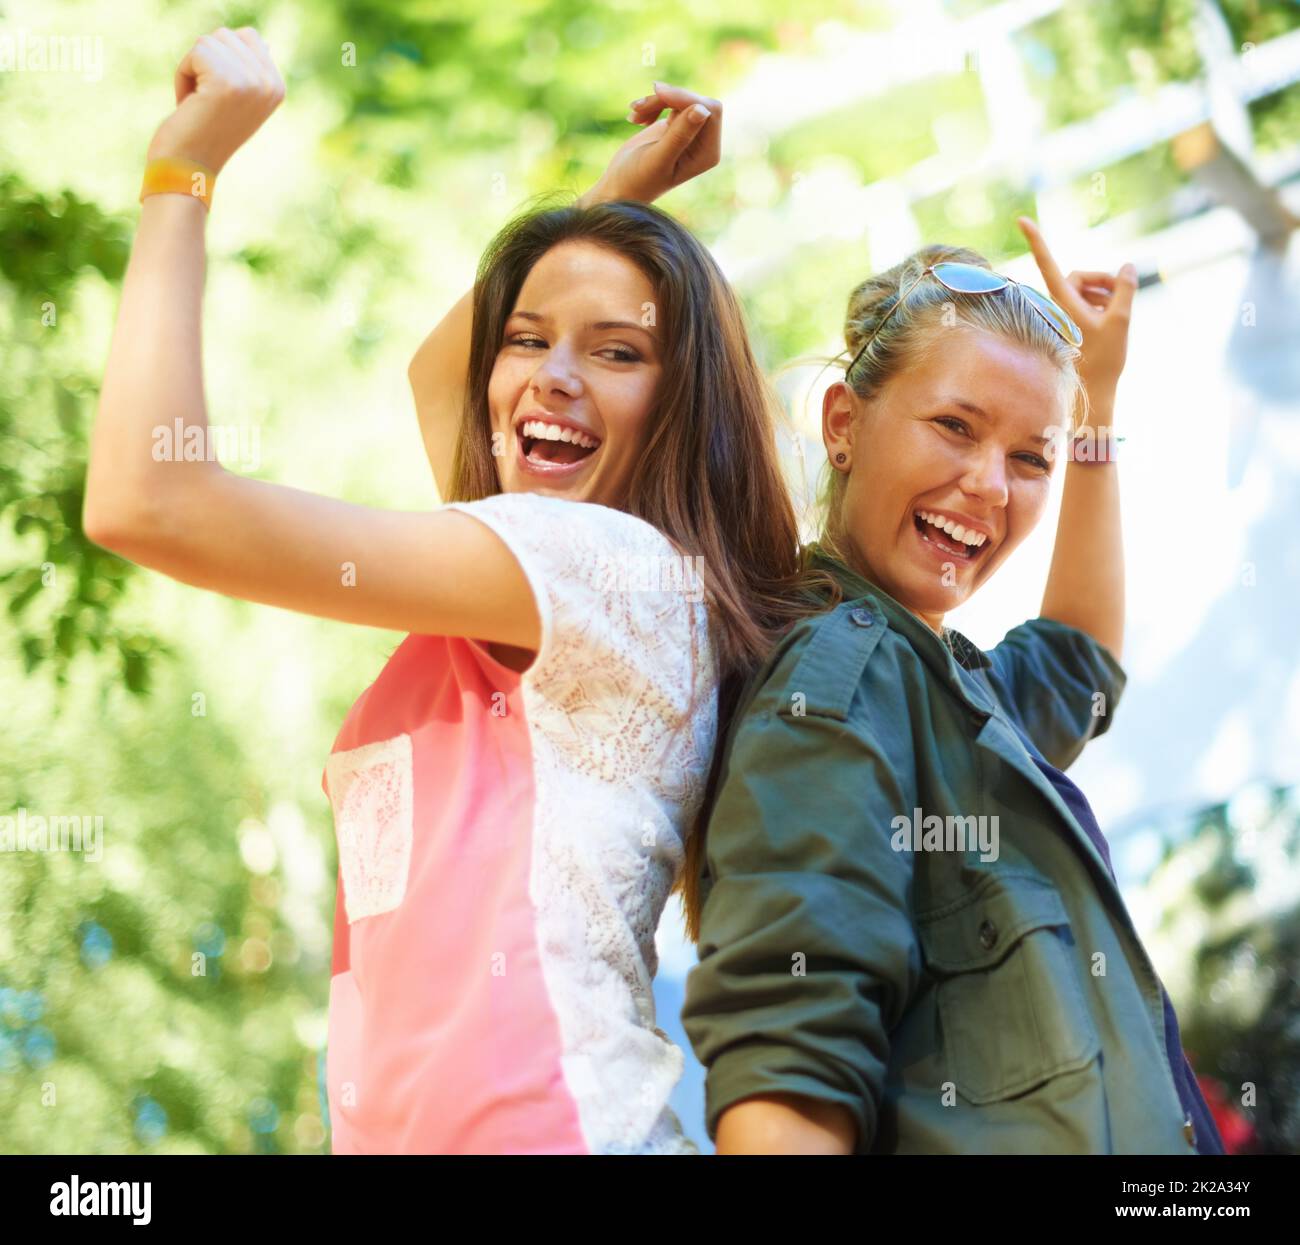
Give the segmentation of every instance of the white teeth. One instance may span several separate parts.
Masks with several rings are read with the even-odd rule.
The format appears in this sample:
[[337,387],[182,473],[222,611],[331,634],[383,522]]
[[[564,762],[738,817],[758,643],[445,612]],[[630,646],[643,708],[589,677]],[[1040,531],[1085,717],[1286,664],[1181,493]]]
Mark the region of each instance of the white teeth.
[[549,424],[540,420],[528,420],[520,424],[520,432],[524,437],[574,443],[583,448],[594,449],[599,445],[599,441],[583,433],[555,424]]
[[974,548],[979,548],[986,542],[987,538],[984,534],[966,529],[956,521],[934,513],[922,510],[918,512],[923,520],[942,531],[956,540]]

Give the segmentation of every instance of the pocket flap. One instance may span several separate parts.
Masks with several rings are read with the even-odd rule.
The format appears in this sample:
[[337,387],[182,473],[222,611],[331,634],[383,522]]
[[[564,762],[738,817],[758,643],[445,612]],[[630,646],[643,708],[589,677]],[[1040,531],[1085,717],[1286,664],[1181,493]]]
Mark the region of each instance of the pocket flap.
[[998,963],[1027,932],[1046,926],[1069,926],[1069,919],[1057,888],[1040,876],[1022,872],[997,872],[991,874],[972,894],[933,912],[917,916],[918,936],[928,963],[940,972],[955,973],[988,968]]

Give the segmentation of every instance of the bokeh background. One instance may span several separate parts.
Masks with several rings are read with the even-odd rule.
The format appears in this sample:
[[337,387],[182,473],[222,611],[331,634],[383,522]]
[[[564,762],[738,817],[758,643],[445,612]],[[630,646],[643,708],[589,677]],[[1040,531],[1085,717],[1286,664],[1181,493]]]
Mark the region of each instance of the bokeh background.
[[[87,441],[129,248],[146,143],[173,103],[172,72],[193,39],[218,25],[259,27],[288,84],[286,103],[224,171],[208,228],[205,361],[210,420],[242,431],[233,469],[354,501],[411,509],[435,504],[405,373],[421,339],[471,282],[476,258],[496,229],[538,191],[586,189],[627,134],[627,102],[665,79],[725,100],[724,161],[661,202],[706,240],[743,297],[759,356],[779,382],[790,416],[783,438],[792,489],[807,501],[825,464],[816,422],[850,286],[926,241],[973,245],[1009,274],[1041,285],[1013,220],[1035,216],[1065,270],[1138,264],[1143,273],[1119,404],[1129,585],[1128,686],[1111,729],[1072,769],[1106,828],[1127,899],[1182,1018],[1185,1042],[1232,1151],[1300,1153],[1300,282],[1292,230],[1300,207],[1300,7],[1291,0],[879,0],[623,0],[615,3],[446,0],[286,0],[261,5],[46,0],[0,4],[0,135],[0,816],[80,818],[101,827],[99,852],[0,851],[0,1153],[328,1153],[323,1068],[336,854],[320,774],[339,724],[402,637],[230,600],[171,582],[87,543],[79,525]],[[986,648],[1038,608],[1055,526],[1053,513],[1009,567],[950,621]],[[660,931],[659,1022],[687,1052],[675,1106],[704,1150],[702,1076],[677,1019],[693,956],[672,899]]]

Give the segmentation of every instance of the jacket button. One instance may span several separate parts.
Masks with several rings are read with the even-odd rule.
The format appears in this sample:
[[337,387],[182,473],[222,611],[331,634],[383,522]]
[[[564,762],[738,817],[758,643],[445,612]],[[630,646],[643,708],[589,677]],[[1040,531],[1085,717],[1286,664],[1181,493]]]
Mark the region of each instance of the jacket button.
[[1189,1114],[1185,1119],[1183,1129],[1183,1133],[1185,1138],[1189,1144],[1194,1146],[1196,1137],[1194,1125],[1191,1117]]
[[979,937],[981,944],[986,950],[991,948],[996,944],[998,937],[998,929],[990,919],[984,919],[979,928]]
[[850,618],[853,623],[859,626],[866,627],[873,625],[873,618],[870,612],[863,608],[857,608],[850,612]]

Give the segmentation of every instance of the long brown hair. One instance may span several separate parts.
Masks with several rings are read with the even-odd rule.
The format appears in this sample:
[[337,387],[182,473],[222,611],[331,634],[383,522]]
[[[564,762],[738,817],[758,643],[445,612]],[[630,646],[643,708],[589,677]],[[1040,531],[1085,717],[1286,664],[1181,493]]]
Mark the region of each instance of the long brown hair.
[[782,477],[774,434],[779,402],[752,353],[741,306],[710,253],[685,227],[661,210],[639,202],[618,201],[588,206],[571,205],[530,209],[506,225],[486,249],[477,271],[466,402],[456,449],[451,500],[476,500],[501,491],[492,453],[488,385],[519,290],[532,266],[556,244],[579,240],[598,244],[634,263],[652,282],[662,340],[662,375],[647,439],[621,508],[658,528],[682,551],[702,558],[719,678],[718,737],[702,810],[687,838],[685,868],[673,891],[681,893],[689,937],[698,941],[700,905],[698,879],[703,860],[705,819],[716,784],[725,734],[743,686],[788,626],[809,612],[808,597],[822,586],[835,590],[826,576],[805,570],[794,509]]

